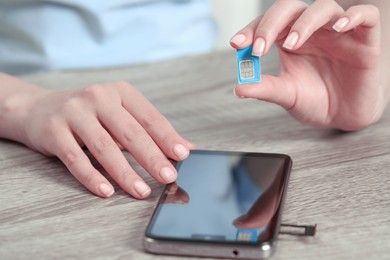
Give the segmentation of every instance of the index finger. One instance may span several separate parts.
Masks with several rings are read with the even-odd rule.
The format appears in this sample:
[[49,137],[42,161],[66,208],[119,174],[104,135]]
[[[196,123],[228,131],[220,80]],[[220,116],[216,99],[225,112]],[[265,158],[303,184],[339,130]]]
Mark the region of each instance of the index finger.
[[188,157],[190,149],[194,148],[192,144],[180,136],[166,118],[136,89],[129,84],[123,82],[119,84],[123,96],[122,105],[137,121],[146,131],[164,153],[166,155],[170,158],[179,161],[183,160]]
[[[307,8],[307,4],[300,1],[292,0],[288,1],[285,0],[281,1],[276,1],[266,13],[253,21],[241,30],[232,38],[231,43],[232,46],[240,49],[253,44],[253,55],[262,56],[268,52],[280,33],[282,33],[289,24],[293,21]],[[239,35],[247,40],[243,42],[235,42],[234,39]]]

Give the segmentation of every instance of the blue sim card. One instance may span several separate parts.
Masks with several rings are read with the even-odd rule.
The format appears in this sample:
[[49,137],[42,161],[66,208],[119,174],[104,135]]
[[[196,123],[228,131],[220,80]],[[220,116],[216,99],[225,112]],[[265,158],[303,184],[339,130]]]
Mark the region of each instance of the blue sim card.
[[237,50],[237,59],[238,79],[238,83],[241,84],[259,82],[261,81],[261,76],[260,69],[261,71],[260,58],[257,56],[253,56],[252,53],[252,46],[243,49]]
[[236,241],[242,241],[255,243],[258,241],[258,237],[260,233],[260,231],[256,229],[248,230],[241,229],[237,229],[236,234]]

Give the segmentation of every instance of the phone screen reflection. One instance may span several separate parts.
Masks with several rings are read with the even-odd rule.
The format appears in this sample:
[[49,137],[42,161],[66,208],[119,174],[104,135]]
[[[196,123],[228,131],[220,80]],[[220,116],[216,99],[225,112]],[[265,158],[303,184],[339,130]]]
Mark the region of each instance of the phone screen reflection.
[[234,153],[209,154],[205,151],[196,151],[178,165],[179,176],[177,182],[168,186],[153,218],[148,232],[150,236],[169,239],[226,242],[258,243],[266,240],[273,236],[272,222],[276,221],[274,217],[278,210],[284,186],[286,174],[284,174],[287,160],[283,157],[256,154]]

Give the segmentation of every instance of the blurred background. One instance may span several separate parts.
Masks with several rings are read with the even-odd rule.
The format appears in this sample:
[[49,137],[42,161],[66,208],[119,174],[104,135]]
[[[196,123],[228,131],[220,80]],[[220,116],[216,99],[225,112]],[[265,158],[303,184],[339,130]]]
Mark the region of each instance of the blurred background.
[[[120,66],[144,62],[150,62],[213,50],[232,50],[229,41],[234,34],[266,10],[275,0],[222,0],[164,1],[122,0],[112,1],[74,0],[20,0],[16,1],[6,0],[0,0],[0,71],[15,75],[20,75],[45,71]],[[181,10],[180,2],[184,3],[183,7],[188,16],[174,17],[175,11]],[[121,2],[128,3],[130,8],[121,8]],[[180,22],[191,22],[188,27],[182,27]],[[214,21],[212,20],[209,7],[213,15]],[[134,3],[139,3],[139,10]],[[214,20],[217,27],[215,31]],[[144,20],[146,16],[149,21]]]
[[259,0],[246,0],[242,1],[236,0],[211,0],[212,9],[217,23],[218,29],[218,34],[216,44],[216,49],[218,50],[231,48],[229,44],[229,40],[236,32],[242,28],[259,15],[271,5],[273,1],[271,0],[267,0],[263,1]]

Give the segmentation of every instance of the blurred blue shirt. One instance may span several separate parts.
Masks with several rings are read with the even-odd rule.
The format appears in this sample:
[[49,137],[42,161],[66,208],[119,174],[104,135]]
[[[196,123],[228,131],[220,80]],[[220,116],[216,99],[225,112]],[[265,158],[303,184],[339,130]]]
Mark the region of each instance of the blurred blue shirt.
[[55,70],[118,66],[141,62],[155,61],[184,55],[209,51],[213,46],[216,30],[208,0],[0,0],[0,71],[12,74],[22,74],[48,70]]

